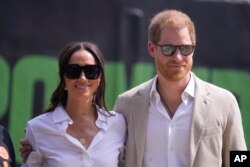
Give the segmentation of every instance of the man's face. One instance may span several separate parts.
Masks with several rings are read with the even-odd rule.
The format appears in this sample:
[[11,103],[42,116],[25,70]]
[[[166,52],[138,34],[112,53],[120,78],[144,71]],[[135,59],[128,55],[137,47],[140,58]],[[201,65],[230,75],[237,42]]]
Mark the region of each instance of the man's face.
[[[187,56],[182,55],[179,49],[176,50],[171,56],[167,56],[162,53],[161,47],[154,44],[150,41],[148,43],[148,47],[149,53],[153,58],[154,56],[158,75],[161,77],[161,76],[170,81],[174,81],[174,82],[182,80],[188,77],[188,74],[192,67],[193,61],[193,52]],[[174,45],[191,45],[193,44],[190,37],[188,30],[188,28],[178,28],[164,27],[166,28],[162,29],[161,36],[159,42],[156,44],[161,45],[167,45],[165,44]]]

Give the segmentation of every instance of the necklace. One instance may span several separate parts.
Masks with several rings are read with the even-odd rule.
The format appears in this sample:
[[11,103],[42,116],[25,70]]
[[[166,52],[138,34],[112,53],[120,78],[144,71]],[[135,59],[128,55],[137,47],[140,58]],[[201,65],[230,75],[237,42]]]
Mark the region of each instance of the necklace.
[[171,119],[173,118],[174,114],[170,111],[168,107],[161,96],[160,94],[160,99],[165,109],[169,115]]
[[160,97],[161,103],[162,103],[170,118],[172,119],[174,115],[174,113],[172,113],[165,102],[160,93],[158,89],[158,88],[157,86],[157,90]]
[[[77,134],[79,139],[78,139],[81,144],[84,145],[86,144],[86,139],[83,137],[81,137],[80,132],[76,124],[73,122],[72,124],[74,127],[75,131]],[[67,113],[64,108],[63,106],[60,107]]]
[[80,143],[83,145],[87,144],[86,143],[86,139],[83,137],[81,137],[79,130],[76,124],[73,122],[73,125],[76,132],[79,138]]

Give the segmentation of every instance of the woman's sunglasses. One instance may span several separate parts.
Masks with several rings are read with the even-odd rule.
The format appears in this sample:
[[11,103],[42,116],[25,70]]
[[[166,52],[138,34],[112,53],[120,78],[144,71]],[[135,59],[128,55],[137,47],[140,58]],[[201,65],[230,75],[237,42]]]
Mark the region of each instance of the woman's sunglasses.
[[160,47],[161,49],[162,54],[164,54],[166,56],[171,56],[176,52],[177,48],[179,49],[180,53],[184,56],[188,56],[194,51],[195,45],[172,45],[168,44],[164,45],[154,44]]
[[98,78],[102,71],[102,69],[100,65],[89,65],[81,66],[77,64],[67,64],[65,68],[65,76],[69,79],[76,79],[80,78],[80,77],[82,73],[82,70],[84,73],[86,78],[90,80],[94,80]]

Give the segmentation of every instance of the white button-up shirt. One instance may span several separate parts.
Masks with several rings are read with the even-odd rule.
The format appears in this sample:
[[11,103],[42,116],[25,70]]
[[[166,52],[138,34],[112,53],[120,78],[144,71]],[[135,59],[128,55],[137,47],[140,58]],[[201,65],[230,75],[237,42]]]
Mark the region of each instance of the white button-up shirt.
[[193,108],[193,103],[195,83],[192,74],[191,78],[187,86],[181,95],[182,103],[178,107],[172,119],[169,117],[168,113],[165,108],[161,101],[159,93],[157,92],[156,85],[157,77],[155,77],[154,83],[151,90],[150,95],[151,98],[150,103],[147,134],[145,150],[144,154],[143,167],[188,167],[189,151],[190,130]]
[[39,116],[31,120],[27,123],[26,138],[31,143],[34,150],[30,155],[25,165],[36,167],[34,166],[53,167],[118,167],[118,156],[124,144],[126,127],[125,121],[122,115],[118,113],[112,112],[115,116],[110,116],[102,110],[100,109],[96,123],[96,125],[100,130],[93,139],[90,145],[87,149],[75,138],[67,134],[66,131],[68,124],[74,123],[60,105],[52,112],[46,113]]

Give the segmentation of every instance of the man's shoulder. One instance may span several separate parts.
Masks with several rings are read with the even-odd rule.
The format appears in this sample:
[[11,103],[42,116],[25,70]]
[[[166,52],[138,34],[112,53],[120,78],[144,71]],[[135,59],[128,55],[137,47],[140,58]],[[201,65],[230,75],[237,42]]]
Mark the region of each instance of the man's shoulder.
[[148,80],[128,90],[120,94],[119,97],[129,96],[133,96],[139,92],[142,91],[146,91],[151,88],[151,87],[153,80],[154,79],[149,79],[151,80]]
[[196,76],[195,78],[197,86],[200,88],[204,89],[210,94],[218,96],[218,95],[230,97],[235,96],[230,91],[218,85],[205,81],[201,79]]

